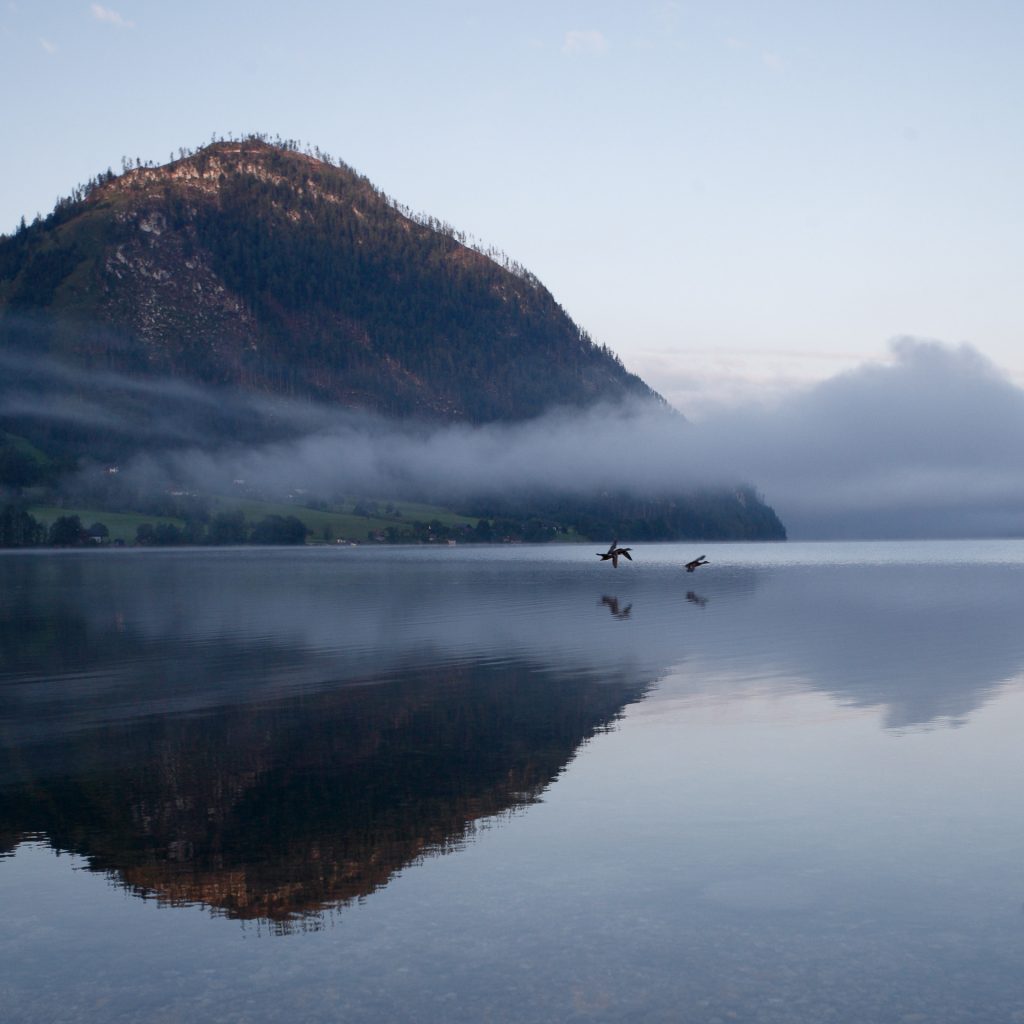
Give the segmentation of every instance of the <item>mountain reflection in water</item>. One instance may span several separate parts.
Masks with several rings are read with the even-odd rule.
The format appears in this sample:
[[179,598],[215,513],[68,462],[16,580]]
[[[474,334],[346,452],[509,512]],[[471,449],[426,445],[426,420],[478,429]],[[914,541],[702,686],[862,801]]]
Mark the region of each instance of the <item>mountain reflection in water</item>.
[[614,718],[625,702],[640,696],[638,688],[586,679],[553,678],[526,665],[470,663],[432,669],[411,669],[400,677],[263,703],[226,705],[188,716],[144,716],[54,738],[2,766],[5,785],[0,800],[2,835],[44,834],[55,847],[85,855],[93,869],[116,874],[131,890],[175,903],[199,902],[233,917],[285,921],[370,894],[401,868],[426,855],[457,848],[478,820],[510,812],[535,800],[565,766],[580,743]]
[[887,724],[899,728],[965,718],[1022,666],[1020,565],[880,564],[865,566],[752,563],[719,551],[698,595],[687,587],[676,550],[651,548],[630,565],[609,595],[606,577],[567,552],[133,552],[0,558],[3,610],[0,622],[0,851],[33,836],[79,855],[138,894],[173,903],[199,903],[233,918],[269,920],[284,930],[381,888],[396,871],[431,854],[458,848],[481,822],[534,803],[581,747],[668,673],[684,665],[697,695],[758,679],[795,681],[845,704],[883,707]]

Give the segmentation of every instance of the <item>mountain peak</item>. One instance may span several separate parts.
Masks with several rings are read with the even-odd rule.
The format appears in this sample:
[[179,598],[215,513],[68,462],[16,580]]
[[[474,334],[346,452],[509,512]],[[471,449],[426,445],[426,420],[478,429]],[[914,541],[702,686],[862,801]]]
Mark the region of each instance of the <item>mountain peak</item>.
[[88,194],[94,204],[116,198],[158,198],[169,187],[215,197],[228,184],[241,177],[323,197],[342,190],[361,187],[373,193],[373,187],[350,168],[327,157],[300,150],[292,144],[275,144],[255,135],[244,139],[216,141],[162,165],[127,166],[121,175],[102,180]]
[[554,406],[657,396],[607,349],[592,342],[533,275],[491,253],[482,253],[446,224],[404,210],[349,167],[322,153],[256,136],[238,140],[220,140],[161,165],[125,165],[123,174],[103,173],[44,219],[0,242],[0,344],[18,345],[16,325],[31,317],[45,338],[44,349],[72,363],[310,399],[394,415],[481,422],[532,417]]

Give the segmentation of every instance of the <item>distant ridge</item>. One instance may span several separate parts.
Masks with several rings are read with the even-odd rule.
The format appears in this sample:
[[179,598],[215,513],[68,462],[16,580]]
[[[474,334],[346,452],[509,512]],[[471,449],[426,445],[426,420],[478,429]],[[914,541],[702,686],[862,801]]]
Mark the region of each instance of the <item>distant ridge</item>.
[[531,273],[465,244],[465,238],[439,222],[413,216],[348,167],[321,154],[257,137],[216,142],[161,166],[126,165],[122,174],[106,171],[59,202],[51,214],[0,239],[0,346],[56,356],[72,365],[144,376],[168,377],[266,394],[315,400],[394,416],[480,423],[533,417],[554,406],[659,397],[606,348],[593,343]]

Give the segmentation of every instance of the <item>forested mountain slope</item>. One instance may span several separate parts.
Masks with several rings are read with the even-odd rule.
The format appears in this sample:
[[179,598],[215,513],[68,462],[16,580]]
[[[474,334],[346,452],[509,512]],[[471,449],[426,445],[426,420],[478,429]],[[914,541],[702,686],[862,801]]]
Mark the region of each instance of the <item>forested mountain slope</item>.
[[217,142],[162,166],[130,166],[119,176],[107,171],[60,202],[52,214],[0,240],[0,340],[4,347],[46,353],[84,367],[180,379],[366,409],[393,416],[478,422],[532,417],[555,405],[579,405],[654,394],[605,347],[594,345],[532,274],[469,247],[453,230],[407,213],[348,167],[294,148],[253,139]]
[[[105,171],[58,202],[51,214],[0,238],[0,506],[11,497],[48,506],[83,500],[92,509],[145,511],[181,494],[222,495],[245,485],[247,497],[278,501],[298,493],[326,508],[350,507],[358,496],[427,502],[479,517],[488,533],[528,538],[578,533],[656,538],[784,538],[782,523],[742,480],[708,486],[675,468],[623,476],[624,469],[650,469],[650,437],[632,444],[631,410],[653,411],[658,445],[664,451],[685,421],[608,349],[593,343],[533,275],[494,252],[483,252],[450,227],[402,208],[347,166],[318,152],[252,137],[215,143],[160,166],[124,163],[122,174]],[[536,476],[549,459],[553,421],[577,444],[561,473]],[[601,467],[585,486],[575,479],[584,461]],[[452,454],[472,434],[476,461]],[[500,455],[509,467],[496,485],[489,469]]]

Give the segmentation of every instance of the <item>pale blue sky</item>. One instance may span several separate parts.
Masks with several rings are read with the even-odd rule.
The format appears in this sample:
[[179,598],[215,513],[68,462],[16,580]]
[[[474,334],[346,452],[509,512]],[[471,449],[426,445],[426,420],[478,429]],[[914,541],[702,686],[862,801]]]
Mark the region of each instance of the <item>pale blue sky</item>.
[[216,133],[259,131],[299,139],[342,158],[397,199],[496,245],[535,272],[577,321],[686,412],[698,414],[711,400],[762,394],[885,356],[890,337],[908,335],[969,343],[1023,381],[1021,275],[1024,264],[1024,61],[1024,3],[987,0],[632,2],[597,0],[293,2],[0,0],[0,85],[3,89],[0,232],[51,208],[57,196],[127,156],[162,162],[181,146],[196,148]]

